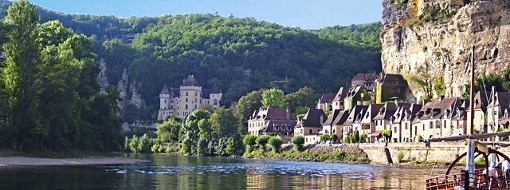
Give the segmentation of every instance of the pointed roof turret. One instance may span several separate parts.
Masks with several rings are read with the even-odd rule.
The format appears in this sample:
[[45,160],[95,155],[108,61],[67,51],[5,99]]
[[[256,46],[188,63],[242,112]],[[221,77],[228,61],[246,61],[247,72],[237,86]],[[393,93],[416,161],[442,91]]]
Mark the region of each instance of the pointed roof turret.
[[189,75],[184,81],[183,79],[183,83],[182,86],[200,86],[196,80],[193,75]]
[[216,84],[215,84],[212,89],[211,92],[211,94],[220,94],[221,92],[221,88],[220,90]]
[[167,87],[167,86],[166,82],[160,93],[161,94],[170,94],[170,93]]

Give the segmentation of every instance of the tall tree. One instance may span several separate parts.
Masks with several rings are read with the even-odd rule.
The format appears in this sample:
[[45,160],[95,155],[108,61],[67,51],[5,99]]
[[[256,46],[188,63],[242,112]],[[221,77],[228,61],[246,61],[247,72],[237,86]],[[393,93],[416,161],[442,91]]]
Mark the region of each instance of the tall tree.
[[245,134],[247,132],[247,128],[244,126],[247,126],[247,121],[250,117],[254,111],[262,106],[261,99],[262,101],[262,91],[260,90],[258,91],[253,91],[241,97],[238,102],[236,106],[235,115],[239,118],[240,122],[238,123],[243,126],[240,126],[240,128],[244,129],[240,131],[241,134]]
[[41,61],[40,56],[39,46],[36,41],[37,37],[37,29],[39,18],[37,6],[31,4],[26,0],[22,0],[13,4],[7,11],[8,13],[4,20],[4,24],[6,24],[8,29],[6,33],[7,41],[3,46],[6,57],[6,67],[2,73],[2,90],[6,96],[6,100],[9,104],[8,110],[3,110],[4,116],[1,123],[10,123],[2,126],[2,135],[11,145],[14,150],[22,150],[24,145],[29,142],[31,138],[29,134],[35,124],[35,119],[33,116],[37,111],[33,106],[33,101],[37,92],[31,87],[34,86],[38,65]]
[[284,92],[281,90],[276,88],[272,88],[268,90],[265,90],[262,95],[262,102],[263,106],[268,107],[279,108],[283,108],[287,105],[285,99]]
[[225,107],[221,107],[216,109],[214,113],[211,116],[210,120],[211,126],[213,133],[213,138],[217,138],[235,136],[233,135],[239,134],[238,129],[239,123],[238,125],[238,120],[231,109],[223,108]]
[[288,103],[289,103],[290,111],[296,115],[303,114],[305,114],[308,109],[314,107],[316,103],[317,99],[315,92],[312,88],[306,86],[302,88],[301,88],[297,91],[293,93],[287,94],[285,98]]

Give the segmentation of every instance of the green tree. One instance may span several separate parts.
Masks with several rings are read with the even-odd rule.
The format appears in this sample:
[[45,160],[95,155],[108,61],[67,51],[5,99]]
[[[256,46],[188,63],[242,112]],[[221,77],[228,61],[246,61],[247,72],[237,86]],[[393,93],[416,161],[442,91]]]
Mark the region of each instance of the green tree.
[[303,151],[303,147],[305,140],[304,136],[300,135],[297,135],[293,136],[292,140],[291,140],[294,145],[296,150],[299,151]]
[[248,134],[243,137],[243,142],[247,147],[247,149],[246,149],[248,153],[252,152],[252,151],[254,147],[252,146],[256,145],[256,142],[257,136],[252,134]]
[[288,94],[285,96],[285,100],[289,103],[290,111],[296,115],[300,114],[304,114],[310,108],[314,107],[316,103],[317,99],[315,92],[312,88],[306,86],[302,88],[301,88],[297,91],[293,93]]
[[385,142],[387,143],[390,142],[392,135],[392,131],[388,129],[384,130],[383,129],[382,133],[381,133],[383,137]]
[[38,69],[37,65],[41,64],[40,47],[36,42],[37,36],[37,29],[39,18],[37,6],[31,4],[24,0],[12,4],[7,11],[7,15],[4,19],[4,23],[8,29],[5,34],[7,38],[7,42],[3,44],[3,49],[7,58],[5,62],[5,67],[2,71],[2,90],[6,99],[2,100],[9,103],[7,110],[2,110],[3,114],[2,122],[2,132],[5,142],[9,143],[14,150],[23,150],[25,144],[29,144],[31,140],[30,132],[36,124],[36,118],[32,116],[38,111],[34,107],[33,102],[36,96],[36,90],[31,86],[34,86]]
[[444,96],[446,93],[447,88],[445,83],[444,81],[443,74],[438,74],[440,75],[435,76],[433,80],[433,87],[436,94],[440,96]]
[[216,109],[214,113],[211,116],[210,121],[213,134],[213,138],[229,137],[232,136],[239,134],[237,127],[239,126],[238,121],[239,121],[234,114],[233,110],[222,107]]
[[[197,152],[197,148],[199,137],[200,128],[199,127],[199,122],[202,120],[207,120],[211,117],[211,113],[205,110],[198,109],[187,115],[182,124],[181,129],[182,140],[181,143],[181,151],[182,153],[191,154],[196,154]],[[206,121],[202,121],[202,123],[204,122]]]
[[174,118],[170,118],[170,119],[166,121],[161,124],[158,124],[157,127],[156,133],[158,138],[160,142],[177,142],[179,133],[180,125]]
[[274,88],[270,88],[272,89],[264,90],[264,92],[262,94],[262,103],[264,107],[283,108],[286,106],[285,98],[284,93],[282,90]]
[[261,135],[257,137],[256,142],[260,149],[261,150],[265,152],[266,150],[266,144],[267,144],[270,137],[269,135]]
[[273,152],[275,153],[279,153],[280,151],[281,146],[283,143],[283,139],[279,138],[281,137],[275,136],[273,136],[269,138],[268,142],[271,147]]
[[256,109],[260,108],[262,105],[261,101],[262,99],[262,91],[260,90],[258,91],[253,91],[241,97],[237,103],[235,113],[238,118],[239,116],[240,122],[240,129],[242,129],[239,134],[246,134],[247,132],[247,122],[250,117]]
[[422,72],[418,75],[411,73],[405,74],[404,77],[408,82],[414,85],[422,90],[423,94],[424,94],[422,99],[425,100],[430,100],[432,97],[433,90],[432,92],[433,87],[433,83],[432,78],[430,74],[425,72]]

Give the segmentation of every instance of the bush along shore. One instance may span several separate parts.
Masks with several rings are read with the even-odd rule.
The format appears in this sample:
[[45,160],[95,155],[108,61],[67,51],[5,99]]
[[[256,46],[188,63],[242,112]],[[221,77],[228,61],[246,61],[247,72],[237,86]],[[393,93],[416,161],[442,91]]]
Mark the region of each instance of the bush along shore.
[[278,151],[269,146],[264,148],[257,147],[250,150],[250,148],[247,148],[243,156],[245,158],[269,159],[282,160],[307,161],[322,162],[331,162],[354,163],[358,163],[369,164],[370,162],[366,153],[355,145],[345,145],[339,144],[329,145],[325,144],[315,145],[310,145],[303,147],[300,151],[296,146],[292,144],[288,144],[283,147]]

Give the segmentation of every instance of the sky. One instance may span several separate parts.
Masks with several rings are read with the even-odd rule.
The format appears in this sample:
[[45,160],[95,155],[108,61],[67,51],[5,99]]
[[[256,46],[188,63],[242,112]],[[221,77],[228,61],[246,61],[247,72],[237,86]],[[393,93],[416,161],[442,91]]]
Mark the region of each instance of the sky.
[[231,14],[235,17],[241,18],[250,17],[260,21],[266,21],[290,27],[299,27],[302,29],[319,29],[325,27],[339,25],[344,26],[354,24],[359,24],[375,22],[380,22],[382,13],[382,0],[29,0],[29,2],[40,6],[44,8],[69,14],[112,15],[119,17],[128,18],[133,16],[138,17],[146,16],[155,17],[165,15],[182,15],[190,13],[198,13],[203,14],[207,13],[216,14],[226,17]]

